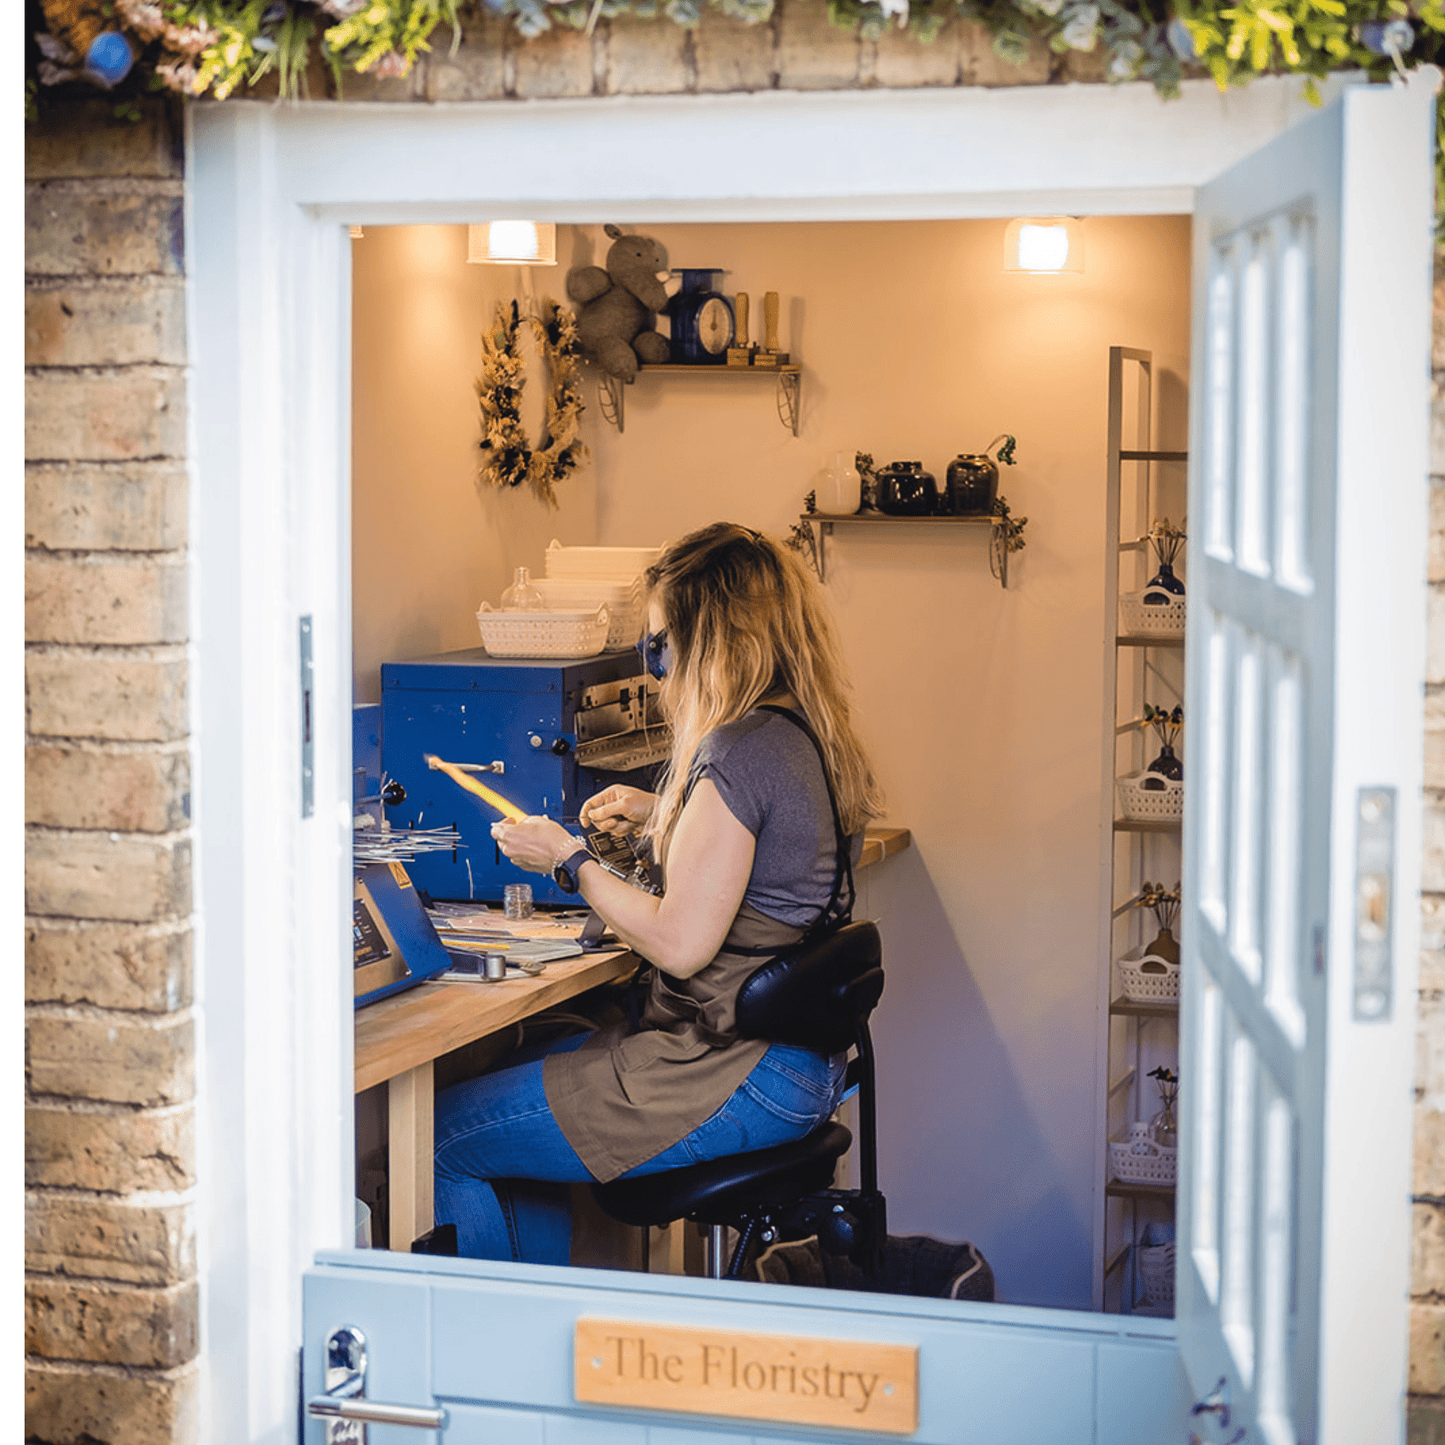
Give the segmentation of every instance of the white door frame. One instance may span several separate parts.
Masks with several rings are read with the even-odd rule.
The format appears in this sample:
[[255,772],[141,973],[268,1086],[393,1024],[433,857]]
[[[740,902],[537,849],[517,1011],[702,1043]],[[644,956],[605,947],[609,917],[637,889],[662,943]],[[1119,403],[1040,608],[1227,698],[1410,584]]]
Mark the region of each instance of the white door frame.
[[[351,1000],[342,928],[350,891],[349,259],[345,223],[462,223],[517,213],[580,223],[958,218],[1028,214],[1187,214],[1195,188],[1309,112],[1298,80],[1285,77],[1226,94],[1194,81],[1171,103],[1142,85],[699,96],[466,105],[198,104],[188,110],[187,213],[192,582],[191,677],[200,1054],[198,1142],[206,1438],[218,1442],[288,1439],[294,1429],[300,1274],[317,1251],[347,1244],[352,1226]],[[314,811],[302,820],[299,620],[313,622]]]

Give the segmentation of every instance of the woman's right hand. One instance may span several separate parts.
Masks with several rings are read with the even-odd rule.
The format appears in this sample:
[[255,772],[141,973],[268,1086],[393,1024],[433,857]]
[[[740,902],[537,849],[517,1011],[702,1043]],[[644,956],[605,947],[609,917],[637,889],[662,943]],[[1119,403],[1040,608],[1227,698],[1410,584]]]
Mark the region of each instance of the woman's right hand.
[[587,800],[579,810],[579,822],[585,827],[591,827],[610,834],[623,835],[635,832],[644,826],[650,818],[656,802],[655,795],[640,789],[626,785],[617,784],[610,786]]

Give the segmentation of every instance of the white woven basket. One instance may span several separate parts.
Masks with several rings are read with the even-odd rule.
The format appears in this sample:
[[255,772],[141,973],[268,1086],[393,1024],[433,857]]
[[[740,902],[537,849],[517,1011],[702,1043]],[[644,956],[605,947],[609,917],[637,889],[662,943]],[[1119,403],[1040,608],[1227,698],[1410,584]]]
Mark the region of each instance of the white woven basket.
[[1186,600],[1182,597],[1165,604],[1145,605],[1143,592],[1122,594],[1119,599],[1120,631],[1126,634],[1152,634],[1167,637],[1182,638],[1185,630]]
[[1135,1003],[1177,1001],[1180,994],[1180,970],[1178,964],[1145,951],[1142,945],[1117,959],[1122,992],[1125,998]]
[[1146,1302],[1151,1305],[1173,1305],[1175,1296],[1174,1292],[1176,1245],[1173,1241],[1160,1245],[1139,1245],[1136,1250],[1139,1279],[1143,1287]]
[[629,581],[582,578],[536,578],[534,583],[548,609],[553,611],[594,610],[604,604],[609,609],[610,621],[604,649],[610,651],[631,649],[637,642],[642,630],[642,586],[640,577]]
[[[1140,821],[1176,821],[1182,818],[1184,794],[1183,780],[1168,779],[1159,774],[1140,771],[1116,779],[1116,790],[1121,811],[1125,819]],[[1162,787],[1145,787],[1146,778],[1151,783],[1163,783]]]
[[496,611],[485,601],[476,615],[482,644],[491,656],[517,658],[588,657],[601,653],[608,634],[610,616],[606,605],[590,611]]
[[1174,1186],[1177,1176],[1177,1150],[1160,1146],[1151,1139],[1148,1123],[1134,1123],[1124,1138],[1110,1141],[1109,1148],[1111,1170],[1115,1178],[1123,1183],[1168,1186]]

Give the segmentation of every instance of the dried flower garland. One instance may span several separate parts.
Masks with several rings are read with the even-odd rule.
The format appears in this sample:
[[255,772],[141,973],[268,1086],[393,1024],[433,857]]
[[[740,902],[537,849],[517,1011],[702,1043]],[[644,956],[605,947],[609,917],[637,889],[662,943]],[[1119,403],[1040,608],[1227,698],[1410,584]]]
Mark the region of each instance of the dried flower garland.
[[[582,412],[580,354],[574,316],[548,299],[541,302],[541,314],[522,317],[516,302],[498,306],[494,328],[482,337],[483,365],[476,384],[482,427],[480,478],[496,487],[518,487],[525,483],[550,506],[558,506],[554,487],[579,466],[587,450],[577,435]],[[533,448],[521,420],[520,403],[525,385],[524,362],[518,345],[524,318],[531,330],[550,379],[540,446]]]

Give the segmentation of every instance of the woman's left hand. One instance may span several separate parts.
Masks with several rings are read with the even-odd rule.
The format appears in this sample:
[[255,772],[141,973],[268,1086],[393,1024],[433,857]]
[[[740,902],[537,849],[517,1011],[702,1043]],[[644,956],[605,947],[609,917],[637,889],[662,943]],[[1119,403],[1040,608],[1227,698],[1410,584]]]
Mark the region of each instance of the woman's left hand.
[[507,859],[526,870],[541,873],[550,873],[555,863],[583,845],[582,841],[558,823],[544,816],[529,816],[518,822],[497,822],[492,825],[491,835]]

